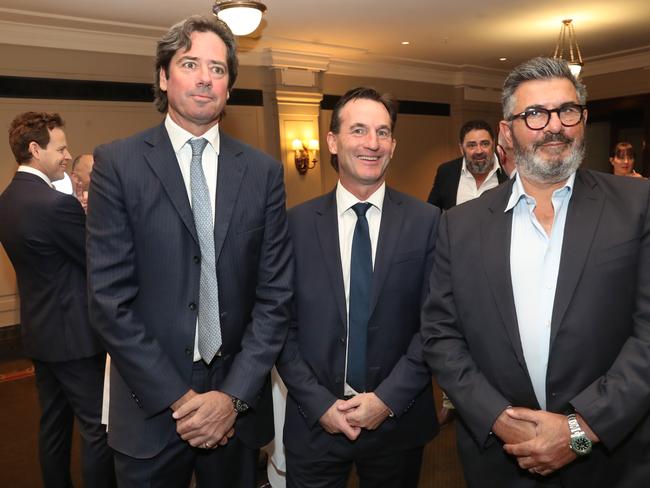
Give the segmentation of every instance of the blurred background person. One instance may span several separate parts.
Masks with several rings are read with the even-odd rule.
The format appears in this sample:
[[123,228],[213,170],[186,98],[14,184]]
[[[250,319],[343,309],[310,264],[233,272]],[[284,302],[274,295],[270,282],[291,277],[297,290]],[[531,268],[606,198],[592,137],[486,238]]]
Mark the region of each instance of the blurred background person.
[[88,191],[90,182],[91,175],[94,163],[93,154],[81,154],[74,159],[71,166],[71,173],[72,181],[75,186],[79,185],[82,191]]
[[87,205],[89,184],[94,163],[94,159],[92,154],[81,154],[74,159],[71,166],[72,189],[73,193],[80,202],[85,212],[87,212]]
[[627,142],[618,142],[610,153],[609,161],[612,166],[613,175],[626,176],[642,178],[643,176],[635,171],[634,167],[635,161],[635,156],[634,149],[631,143]]
[[438,168],[431,191],[427,199],[428,203],[438,206],[442,210],[446,210],[454,206],[476,198],[486,191],[495,187],[509,178],[502,170],[495,154],[494,132],[491,126],[485,120],[472,120],[467,122],[461,127],[459,135],[459,146],[461,157],[444,163]]
[[100,422],[105,354],[90,326],[86,299],[85,216],[79,203],[74,197],[55,190],[53,182],[63,179],[70,157],[61,117],[57,113],[25,112],[14,118],[9,130],[9,143],[18,165],[14,178],[0,197],[0,240],[15,269],[20,297],[21,334],[25,355],[33,360],[41,413],[39,435],[39,456],[44,488],[72,487],[70,468],[73,422],[76,416],[82,441],[82,468],[84,487],[114,487],[113,457],[106,441],[106,433]]

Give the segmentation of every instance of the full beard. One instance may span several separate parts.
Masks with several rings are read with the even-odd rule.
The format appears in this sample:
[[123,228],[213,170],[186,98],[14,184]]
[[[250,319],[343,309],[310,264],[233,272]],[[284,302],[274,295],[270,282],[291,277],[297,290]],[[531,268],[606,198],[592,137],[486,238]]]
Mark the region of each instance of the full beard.
[[[547,134],[543,141],[535,144],[531,147],[525,147],[519,144],[519,142],[513,134],[513,143],[515,159],[518,172],[523,177],[535,183],[542,184],[553,184],[563,182],[572,174],[576,171],[584,159],[586,147],[585,138],[575,139],[571,139],[561,133],[559,134]],[[560,141],[568,144],[572,144],[568,156],[562,159],[555,157],[545,159],[535,151],[544,144],[552,141]]]
[[484,159],[475,160],[466,157],[465,160],[467,168],[471,174],[486,174],[492,169],[493,163],[488,156]]

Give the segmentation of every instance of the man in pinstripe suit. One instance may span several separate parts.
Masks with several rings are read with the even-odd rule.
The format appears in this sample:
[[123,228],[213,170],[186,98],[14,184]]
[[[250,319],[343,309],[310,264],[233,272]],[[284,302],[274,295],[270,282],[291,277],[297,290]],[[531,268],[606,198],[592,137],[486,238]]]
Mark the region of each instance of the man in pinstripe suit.
[[195,16],[176,25],[158,42],[155,87],[157,108],[167,116],[162,124],[126,139],[97,148],[89,198],[88,241],[90,308],[92,321],[112,358],[109,444],[115,451],[119,486],[186,487],[194,470],[199,486],[254,487],[258,449],[273,437],[269,372],[285,340],[291,288],[292,264],[286,217],[282,167],[275,160],[221,133],[218,124],[238,71],[234,39],[227,26],[217,19]]

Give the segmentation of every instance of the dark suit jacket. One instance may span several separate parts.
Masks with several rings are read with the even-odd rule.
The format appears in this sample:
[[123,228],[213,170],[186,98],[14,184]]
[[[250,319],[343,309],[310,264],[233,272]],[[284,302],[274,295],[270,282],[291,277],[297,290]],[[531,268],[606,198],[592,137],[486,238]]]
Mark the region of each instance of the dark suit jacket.
[[[169,406],[189,389],[199,297],[200,251],[191,208],[181,172],[166,130],[162,124],[141,133],[97,148],[90,190],[88,220],[88,258],[91,319],[112,358],[109,445],[133,457],[151,457],[161,451],[176,430]],[[219,289],[223,360],[228,375],[219,389],[248,403],[253,411],[239,417],[235,427],[236,435],[251,447],[259,447],[271,439],[273,432],[269,372],[286,338],[291,292],[292,261],[286,216],[282,166],[268,156],[221,133],[214,235]]]
[[21,329],[24,351],[28,357],[43,361],[63,361],[93,356],[101,352],[101,348],[89,323],[86,294],[85,243],[85,215],[79,202],[73,197],[54,190],[42,179],[30,173],[18,172],[0,198],[0,239],[15,269],[20,297]]
[[[558,472],[564,486],[619,487],[646,486],[650,477],[650,221],[648,182],[578,169],[567,215],[552,321],[547,377],[547,411],[559,413],[578,411],[601,439],[589,457],[572,463]],[[494,421],[507,405],[539,409],[524,359],[515,310],[510,271],[510,250],[512,211],[504,212],[511,190],[512,182],[443,214],[430,286],[431,293],[423,311],[424,355],[441,385],[453,401],[463,421],[458,426],[459,449],[470,486],[481,486],[481,479],[494,479],[494,486],[532,486],[534,479],[503,452],[501,442],[489,434]]]
[[[437,171],[433,186],[427,200],[429,203],[438,207],[443,211],[455,206],[462,167],[462,157],[447,162],[440,165]],[[508,180],[506,173],[500,168],[496,171],[498,182],[502,183]]]
[[[430,373],[422,358],[422,345],[419,334],[421,304],[427,292],[427,279],[431,265],[439,213],[435,208],[387,187],[383,207],[373,275],[371,314],[368,326],[367,379],[368,391],[374,391],[395,414],[395,418],[389,418],[375,431],[364,431],[356,442],[361,443],[402,446],[424,445],[438,430],[433,402]],[[344,396],[347,314],[339,246],[337,212],[335,191],[293,208],[288,214],[296,261],[294,315],[287,343],[276,366],[288,388],[284,442],[289,450],[324,450],[335,436],[325,433],[318,420],[336,400]]]

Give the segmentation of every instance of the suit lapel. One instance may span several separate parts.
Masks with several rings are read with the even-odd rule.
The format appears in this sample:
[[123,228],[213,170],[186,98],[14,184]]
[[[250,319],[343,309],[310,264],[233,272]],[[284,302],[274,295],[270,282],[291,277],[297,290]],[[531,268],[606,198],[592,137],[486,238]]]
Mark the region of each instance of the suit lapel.
[[347,311],[341,261],[338,228],[338,220],[335,190],[324,198],[322,207],[316,210],[315,226],[322,253],[323,260],[326,264],[326,267],[331,286],[340,315],[343,324],[347,327]]
[[462,165],[463,157],[457,159],[453,167],[453,178],[447,188],[449,188],[449,192],[447,196],[448,202],[447,208],[450,208],[456,205],[458,192],[462,170]]
[[579,170],[576,175],[572,196],[569,204],[564,233],[561,257],[553,310],[550,341],[551,347],[575,291],[590,251],[599,222],[605,200],[603,194],[599,192],[593,179],[588,173]]
[[169,137],[163,123],[151,132],[150,138],[144,140],[152,148],[144,155],[147,162],[153,171],[157,176],[184,224],[198,245],[198,238],[196,232],[193,215],[182,175]]
[[220,147],[218,167],[214,233],[215,241],[215,256],[218,262],[232,217],[235,204],[239,195],[242,180],[248,163],[240,150],[234,144],[232,139],[220,131]]
[[492,191],[492,198],[489,204],[487,218],[481,219],[481,255],[487,278],[496,304],[519,363],[527,371],[523,353],[516,315],[511,277],[510,256],[512,220],[512,211],[504,212],[512,190],[512,181],[510,183]]
[[403,222],[401,200],[390,188],[386,187],[386,191],[384,199],[374,267],[372,280],[370,314],[371,317],[377,304],[378,298],[383,285],[386,279],[401,232],[402,222]]

